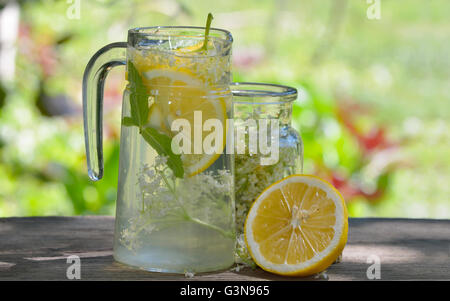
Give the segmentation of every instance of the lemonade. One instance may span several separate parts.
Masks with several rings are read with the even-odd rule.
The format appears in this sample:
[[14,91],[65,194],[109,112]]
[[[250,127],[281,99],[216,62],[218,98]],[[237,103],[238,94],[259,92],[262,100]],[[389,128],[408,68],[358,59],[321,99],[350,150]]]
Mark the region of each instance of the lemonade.
[[[171,142],[178,132],[173,129],[173,122],[180,119],[186,120],[193,131],[202,126],[194,117],[201,115],[203,121],[213,119],[222,122],[231,117],[230,68],[231,36],[227,31],[211,30],[206,40],[204,28],[159,27],[135,29],[134,44],[127,49],[127,78],[129,83],[124,94],[123,102],[119,182],[124,183],[118,190],[114,252],[115,260],[148,270],[180,273],[209,271],[227,268],[234,263],[234,208],[232,158],[223,151],[219,153],[194,152],[198,145],[193,139],[189,142],[193,152],[179,154],[172,150]],[[202,141],[209,132],[202,131]],[[221,138],[225,142],[226,130]]]

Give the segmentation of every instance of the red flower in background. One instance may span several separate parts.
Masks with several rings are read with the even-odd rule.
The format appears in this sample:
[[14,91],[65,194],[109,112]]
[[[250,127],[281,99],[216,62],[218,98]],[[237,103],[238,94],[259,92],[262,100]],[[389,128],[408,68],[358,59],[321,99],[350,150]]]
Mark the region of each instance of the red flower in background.
[[[396,166],[402,159],[400,152],[399,143],[395,142],[388,138],[388,129],[384,126],[371,122],[370,129],[365,131],[357,125],[360,118],[368,118],[371,113],[369,108],[353,101],[346,100],[338,103],[336,115],[339,121],[343,126],[356,140],[360,148],[362,155],[359,168],[352,173],[358,173],[360,177],[349,177],[352,175],[344,175],[335,171],[330,170],[326,176],[329,180],[343,195],[345,199],[350,200],[360,197],[370,200],[379,200],[384,194],[388,184],[389,176],[391,169]],[[365,184],[366,180],[376,184],[368,190]]]
[[356,123],[358,116],[371,114],[368,108],[356,103],[340,102],[338,106],[337,113],[338,118],[340,121],[356,139],[362,150],[364,155],[368,155],[376,150],[380,150],[392,147],[397,147],[398,145],[387,138],[386,132],[386,128],[377,124],[373,124],[370,130],[365,133],[361,130],[357,128]]

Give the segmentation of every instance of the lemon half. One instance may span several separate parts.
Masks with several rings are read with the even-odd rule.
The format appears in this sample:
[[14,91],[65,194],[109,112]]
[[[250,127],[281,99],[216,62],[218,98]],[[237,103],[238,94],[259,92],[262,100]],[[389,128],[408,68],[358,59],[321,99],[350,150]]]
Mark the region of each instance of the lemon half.
[[250,210],[245,223],[245,236],[249,252],[258,266],[267,271],[281,275],[304,276],[315,274],[324,270],[335,261],[342,251],[347,241],[348,229],[348,215],[344,199],[338,191],[329,183],[317,177],[308,175],[292,175],[277,182],[265,189],[255,201]]

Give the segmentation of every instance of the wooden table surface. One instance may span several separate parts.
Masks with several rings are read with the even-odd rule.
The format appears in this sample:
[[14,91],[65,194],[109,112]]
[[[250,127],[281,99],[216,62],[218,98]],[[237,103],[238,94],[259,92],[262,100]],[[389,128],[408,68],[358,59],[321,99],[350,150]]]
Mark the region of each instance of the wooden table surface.
[[[81,259],[81,280],[187,280],[183,275],[156,273],[133,269],[122,264],[115,262],[112,256],[112,249],[114,218],[101,216],[89,217],[42,217],[8,218],[0,219],[0,280],[66,280],[66,270],[71,264],[66,262],[69,255],[78,255]],[[367,280],[367,272],[376,259],[380,260],[379,272],[382,280],[450,280],[450,220],[392,219],[366,218],[362,219],[351,218],[349,222],[349,240],[344,250],[342,261],[329,267],[323,275],[304,278],[289,278],[277,276],[258,269],[246,268],[238,272],[230,270],[213,273],[198,274],[188,280],[244,280],[248,281],[265,280]]]

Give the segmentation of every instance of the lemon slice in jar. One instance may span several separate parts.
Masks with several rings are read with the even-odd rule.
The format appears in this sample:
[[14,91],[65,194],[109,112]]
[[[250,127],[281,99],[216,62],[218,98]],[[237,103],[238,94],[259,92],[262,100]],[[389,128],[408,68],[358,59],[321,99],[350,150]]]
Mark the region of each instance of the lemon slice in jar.
[[281,180],[266,188],[255,201],[250,210],[245,223],[245,236],[249,252],[256,264],[265,270],[279,275],[296,276],[307,276],[323,271],[336,260],[341,253],[347,241],[348,229],[348,216],[344,199],[332,185],[317,177],[306,175],[292,175]]

